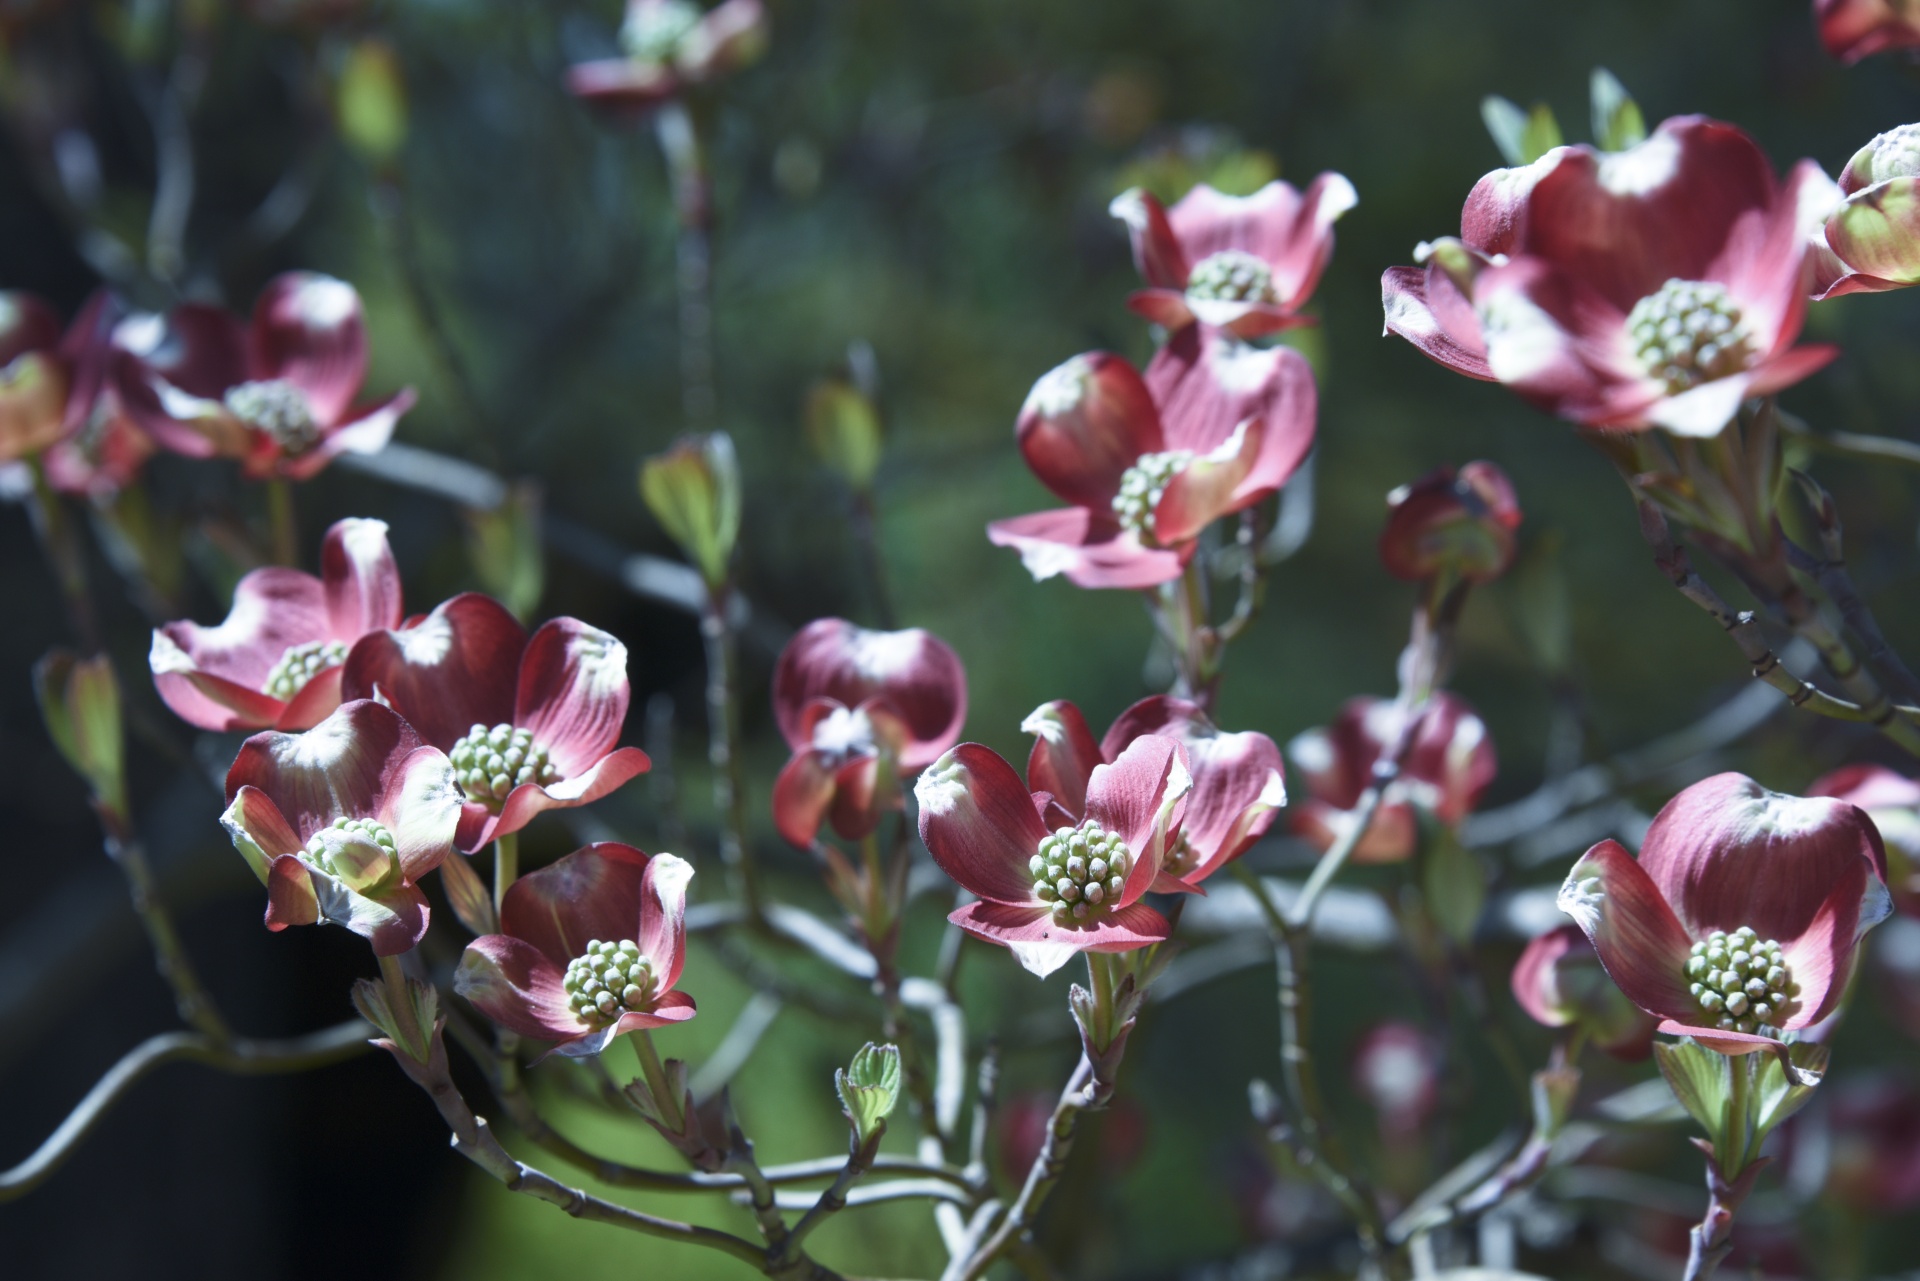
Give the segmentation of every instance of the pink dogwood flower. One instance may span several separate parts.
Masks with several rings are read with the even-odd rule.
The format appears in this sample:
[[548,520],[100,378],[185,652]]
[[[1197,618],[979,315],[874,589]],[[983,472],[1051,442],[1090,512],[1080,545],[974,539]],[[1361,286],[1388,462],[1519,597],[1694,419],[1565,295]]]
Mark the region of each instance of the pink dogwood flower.
[[692,0],[629,0],[619,39],[625,56],[574,64],[566,73],[568,91],[592,105],[622,115],[639,114],[697,86],[711,82],[760,56],[767,42],[767,12],[761,0],[726,0],[704,13]]
[[1796,347],[1811,281],[1810,231],[1832,203],[1832,182],[1810,161],[1800,161],[1782,184],[1759,146],[1736,127],[1696,116],[1667,119],[1646,140],[1620,153],[1603,153],[1587,145],[1556,147],[1529,166],[1492,172],[1475,185],[1463,209],[1461,235],[1422,247],[1423,267],[1390,267],[1382,281],[1386,327],[1456,373],[1501,382],[1546,411],[1586,427],[1617,429],[1660,427],[1681,435],[1714,436],[1731,420],[1743,400],[1776,392],[1810,375],[1838,354],[1830,345]]
[[1200,183],[1169,210],[1148,191],[1134,187],[1114,199],[1109,211],[1128,227],[1137,268],[1150,287],[1129,297],[1131,310],[1171,331],[1199,322],[1248,339],[1311,321],[1300,314],[1332,255],[1334,222],[1358,202],[1352,184],[1341,174],[1329,172],[1318,175],[1304,192],[1275,180],[1251,195],[1237,198]]
[[1850,65],[1877,53],[1920,47],[1920,0],[1815,0],[1814,13],[1821,40],[1832,56]]
[[[1351,856],[1358,862],[1393,862],[1412,856],[1418,841],[1417,806],[1448,826],[1456,826],[1470,814],[1498,771],[1497,755],[1484,723],[1466,701],[1448,691],[1433,694],[1398,773]],[[1352,825],[1352,811],[1372,780],[1375,763],[1397,735],[1403,713],[1395,701],[1362,696],[1348,701],[1331,725],[1306,731],[1289,742],[1288,754],[1307,787],[1308,797],[1289,812],[1292,830],[1325,850]]]
[[99,498],[110,497],[130,485],[157,447],[123,409],[111,383],[114,366],[123,351],[163,372],[184,357],[185,344],[169,331],[163,317],[144,313],[129,313],[123,301],[107,289],[96,290],[72,322],[61,342],[60,353],[67,364],[69,381],[61,437],[41,456],[49,485],[61,492]]
[[589,845],[515,881],[503,898],[499,932],[469,942],[455,976],[455,990],[495,1023],[527,1037],[554,1043],[555,1051],[573,1058],[598,1054],[624,1033],[688,1021],[696,1014],[694,998],[676,989],[684,965],[686,890],[695,870],[671,853],[649,856],[630,846],[611,842]]
[[650,767],[648,757],[637,748],[617,746],[630,701],[626,646],[609,634],[570,617],[545,622],[531,637],[504,606],[484,595],[469,592],[442,603],[429,615],[365,637],[349,654],[341,682],[346,698],[377,697],[403,714],[427,742],[448,753],[466,798],[456,842],[467,853],[519,830],[547,808],[581,806],[609,794]]
[[191,357],[178,363],[171,375],[153,362],[125,353],[115,365],[115,388],[125,408],[145,431],[171,450],[192,457],[237,458],[250,478],[308,479],[342,452],[373,453],[386,446],[398,421],[416,400],[410,387],[370,407],[353,405],[367,374],[368,348],[360,297],[349,283],[311,272],[289,272],[272,279],[257,302],[249,328],[219,309],[189,304],[170,313],[166,321],[185,341]]
[[1865,811],[1882,837],[1888,864],[1887,884],[1897,911],[1920,919],[1920,782],[1881,766],[1860,764],[1847,766],[1823,776],[1809,786],[1807,794],[1813,797],[1830,797],[1850,803]]
[[1658,1029],[1732,1056],[1768,1049],[1784,1055],[1781,1036],[1809,1027],[1833,1012],[1844,994],[1860,937],[1891,911],[1885,880],[1886,863],[1880,836],[1863,810],[1841,800],[1788,796],[1768,791],[1743,775],[1726,772],[1685,789],[1659,812],[1648,832],[1637,860],[1611,839],[1595,845],[1573,866],[1558,896],[1558,904],[1587,934],[1608,974],[1629,998],[1660,1021]]
[[979,899],[951,913],[949,920],[975,936],[1009,948],[1026,970],[1045,978],[1079,951],[1122,952],[1148,946],[1169,936],[1168,920],[1140,900],[1157,878],[1169,843],[1182,818],[1192,781],[1180,744],[1169,737],[1149,736],[1135,740],[1113,763],[1096,765],[1088,778],[1084,820],[1076,824],[1060,819],[1052,831],[1044,819],[1053,798],[1030,793],[1013,767],[991,749],[975,743],[960,743],[922,774],[915,787],[922,840],[942,870]]
[[1631,1002],[1606,973],[1588,939],[1577,926],[1568,923],[1531,939],[1512,971],[1510,982],[1515,1000],[1530,1017],[1547,1028],[1578,1024],[1600,1049],[1622,1060],[1643,1060],[1650,1054],[1656,1020]]
[[1193,781],[1179,829],[1170,838],[1154,888],[1157,892],[1188,892],[1247,850],[1269,829],[1287,800],[1281,751],[1268,736],[1257,732],[1222,733],[1196,703],[1160,694],[1135,703],[1119,715],[1099,742],[1095,741],[1080,710],[1064,699],[1041,705],[1022,722],[1022,730],[1036,737],[1027,765],[1027,785],[1032,793],[1050,795],[1053,803],[1042,817],[1049,827],[1077,824],[1086,813],[1088,787],[1094,768],[1115,762],[1134,741],[1158,734],[1182,745]]
[[377,955],[394,955],[412,948],[428,929],[429,906],[417,885],[451,853],[461,799],[446,755],[422,743],[415,731],[388,708],[365,700],[348,703],[305,733],[263,732],[245,741],[225,780],[228,807],[221,820],[236,847],[269,891],[265,925],[272,931],[325,921],[341,925],[368,939]]
[[1154,357],[1143,378],[1125,359],[1095,351],[1074,357],[1042,377],[1033,387],[1016,422],[1016,439],[1026,462],[1043,484],[1073,506],[994,522],[987,527],[990,542],[1017,550],[1036,581],[1061,573],[1081,588],[1148,588],[1179,577],[1203,528],[1221,516],[1241,510],[1273,494],[1293,474],[1313,444],[1317,399],[1311,368],[1291,348],[1258,349],[1205,326],[1189,326],[1175,335]]
[[773,796],[774,823],[784,838],[803,849],[810,847],[823,819],[845,840],[869,836],[884,811],[904,805],[898,780],[918,773],[958,741],[966,717],[967,693],[965,671],[953,649],[925,630],[873,631],[833,617],[808,623],[784,648],[777,663],[772,687],[775,717],[793,755],[776,780]]
[[1880,292],[1920,284],[1920,124],[1906,124],[1877,135],[1852,157],[1839,178],[1840,203],[1815,236],[1815,301],[1858,292]]
[[343,664],[360,637],[399,625],[403,616],[401,581],[388,544],[384,521],[348,518],[331,526],[323,540],[320,578],[290,568],[270,567],[251,571],[238,582],[227,618],[219,626],[205,627],[190,621],[169,622],[153,631],[149,660],[158,694],[178,716],[199,728],[218,731],[266,728],[301,730],[317,725],[340,706]]

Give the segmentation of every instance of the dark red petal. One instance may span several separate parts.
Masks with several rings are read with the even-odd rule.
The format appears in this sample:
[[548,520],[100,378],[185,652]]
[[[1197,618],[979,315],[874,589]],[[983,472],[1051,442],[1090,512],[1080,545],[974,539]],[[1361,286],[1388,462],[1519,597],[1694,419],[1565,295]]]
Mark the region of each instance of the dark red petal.
[[671,989],[678,982],[684,965],[686,898],[694,869],[688,862],[670,854],[658,854],[647,860],[641,882],[639,933],[635,940],[643,956],[652,962],[659,990]]
[[342,693],[349,699],[379,696],[409,719],[427,743],[446,751],[475,724],[491,726],[512,720],[521,654],[527,643],[525,630],[505,607],[488,597],[470,592],[444,602],[418,623],[368,635],[355,644],[346,663]]
[[1023,905],[1035,903],[1029,863],[1047,833],[1035,811],[1030,794],[1013,768],[989,748],[971,742],[956,746],[920,776],[915,785],[921,838],[937,863],[955,882],[984,899]]
[[1153,909],[1137,903],[1118,911],[1105,913],[1089,924],[1065,926],[1055,923],[1050,908],[982,901],[963,906],[949,915],[949,921],[979,938],[1008,947],[1027,970],[1044,979],[1081,951],[1120,952],[1135,950],[1164,940],[1171,931],[1166,919]]
[[1573,1021],[1576,1012],[1572,1006],[1563,1001],[1553,981],[1553,967],[1575,947],[1590,946],[1578,926],[1566,925],[1549,931],[1532,939],[1523,951],[1511,974],[1510,985],[1516,1001],[1531,1018],[1545,1027],[1562,1027]]
[[1183,746],[1173,738],[1151,735],[1135,739],[1109,764],[1098,765],[1090,775],[1085,816],[1120,834],[1136,858],[1118,903],[1125,905],[1135,902],[1151,886],[1160,869],[1168,836],[1180,824],[1193,782]]
[[341,695],[342,667],[335,666],[323,670],[309,679],[292,700],[286,703],[270,727],[287,732],[297,732],[312,728],[334,712],[342,702]]
[[772,795],[772,807],[775,827],[783,839],[800,849],[811,849],[834,795],[835,771],[824,767],[818,754],[808,747],[795,752],[776,778]]
[[497,1024],[529,1038],[551,1041],[569,1040],[583,1035],[591,1029],[573,1013],[564,986],[565,961],[555,962],[531,944],[509,935],[487,935],[468,944],[454,978],[455,991]]
[[607,842],[586,846],[520,878],[509,887],[501,907],[501,931],[533,946],[560,971],[572,960],[584,954],[589,941],[638,941],[643,915],[644,875],[649,862],[645,854],[629,845]]
[[1109,206],[1110,214],[1124,223],[1128,231],[1136,267],[1143,279],[1156,288],[1177,292],[1185,289],[1191,263],[1171,225],[1167,211],[1156,196],[1142,188],[1132,188],[1116,196]]
[[1486,346],[1471,304],[1446,274],[1431,266],[1389,268],[1382,275],[1382,299],[1385,331],[1404,338],[1436,362],[1466,376],[1487,381],[1495,380],[1486,360]]
[[1165,449],[1161,413],[1140,374],[1121,356],[1097,351],[1076,356],[1040,377],[1030,392],[1016,421],[1016,441],[1031,470],[1052,492],[1069,503],[1096,508],[1107,507],[1118,492],[1123,475],[1143,455]]
[[851,708],[880,699],[903,721],[911,736],[901,749],[901,767],[910,771],[923,767],[954,744],[964,725],[967,703],[966,675],[957,654],[945,642],[921,628],[886,632],[861,628],[843,619],[823,618],[806,625],[782,651],[774,674],[773,697],[776,719],[791,749],[798,751],[813,744],[813,723],[806,718],[809,703],[825,698]]
[[990,543],[1018,550],[1025,567],[1037,582],[1060,574],[1081,588],[1145,589],[1179,578],[1195,549],[1191,542],[1174,548],[1148,548],[1133,531],[1123,531],[1109,512],[1072,507],[991,522],[986,529]]
[[387,539],[387,524],[379,520],[349,519],[336,522],[327,532],[322,545],[321,565],[331,636],[350,644],[368,632],[398,627],[404,616],[400,576]]
[[1070,701],[1058,700],[1042,705],[1024,719],[1020,729],[1035,738],[1026,769],[1027,788],[1034,793],[1049,793],[1066,811],[1076,815],[1085,813],[1087,785],[1093,769],[1110,757],[1095,741],[1080,710]]
[[648,1011],[634,1011],[624,1014],[612,1025],[611,1032],[616,1037],[632,1031],[667,1026],[691,1020],[697,1012],[694,998],[683,992],[675,990],[663,993],[652,1003]]
[[570,93],[596,107],[621,115],[638,115],[680,92],[682,81],[672,70],[662,64],[621,57],[574,64],[565,72],[565,84]]
[[270,731],[250,737],[242,746],[227,775],[226,793],[230,803],[242,786],[255,786],[274,802],[302,842],[340,817],[377,817],[407,769],[408,758],[421,744],[413,729],[390,709],[369,701],[348,702],[315,728],[297,735]]
[[881,757],[863,754],[845,762],[835,771],[835,785],[829,816],[834,831],[845,840],[860,840],[872,835],[885,811],[903,807],[904,799],[896,780],[890,785],[882,779],[894,780],[890,771],[883,774]]
[[1885,0],[1815,0],[1815,12],[1822,41],[1831,55],[1850,64],[1878,53],[1904,48],[1920,46],[1920,22],[1904,10],[1897,11]]
[[1184,293],[1166,289],[1148,289],[1134,292],[1127,298],[1127,307],[1135,314],[1170,331],[1177,330],[1195,322],[1195,316]]
[[1604,968],[1626,996],[1651,1014],[1664,1018],[1695,1019],[1701,1012],[1691,993],[1684,969],[1693,940],[1647,872],[1616,842],[1609,840],[1593,846],[1573,867],[1559,893],[1558,904],[1588,935]]
[[560,773],[569,777],[589,769],[618,743],[630,700],[626,647],[610,634],[572,618],[559,618],[542,625],[527,643],[519,665],[514,724],[530,731],[536,744],[547,747]]
[[326,428],[342,420],[364,380],[369,357],[361,301],[351,284],[313,272],[288,272],[271,280],[256,303],[247,342],[252,376],[259,380],[285,380],[305,393],[317,422]]

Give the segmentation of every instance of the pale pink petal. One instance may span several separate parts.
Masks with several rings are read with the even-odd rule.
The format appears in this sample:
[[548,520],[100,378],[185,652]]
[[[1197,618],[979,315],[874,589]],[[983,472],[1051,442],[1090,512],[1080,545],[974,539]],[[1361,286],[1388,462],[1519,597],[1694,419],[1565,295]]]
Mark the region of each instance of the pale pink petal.
[[1045,905],[1034,907],[978,900],[950,913],[949,921],[977,937],[1010,948],[1025,969],[1044,979],[1081,951],[1120,952],[1135,950],[1164,940],[1171,931],[1166,919],[1153,909],[1138,903],[1116,911],[1104,912],[1083,924],[1060,925]]
[[1134,740],[1109,763],[1094,767],[1088,783],[1086,817],[1121,835],[1136,858],[1118,902],[1123,906],[1135,902],[1153,883],[1160,869],[1169,835],[1181,822],[1193,782],[1184,748],[1176,739],[1150,734]]
[[1060,574],[1081,588],[1145,589],[1179,578],[1195,547],[1190,543],[1171,548],[1147,547],[1135,531],[1123,530],[1109,512],[1072,507],[994,521],[987,526],[989,542],[1018,551],[1025,567],[1037,582]]
[[317,422],[331,427],[343,418],[365,378],[368,354],[362,305],[351,284],[313,272],[288,272],[271,280],[256,303],[247,342],[252,376],[259,380],[285,380],[305,393]]
[[619,747],[592,764],[585,772],[544,785],[529,782],[515,786],[497,814],[482,805],[466,804],[455,840],[459,849],[473,853],[497,838],[522,830],[534,817],[550,809],[579,807],[603,798],[649,769],[651,761],[640,748]]

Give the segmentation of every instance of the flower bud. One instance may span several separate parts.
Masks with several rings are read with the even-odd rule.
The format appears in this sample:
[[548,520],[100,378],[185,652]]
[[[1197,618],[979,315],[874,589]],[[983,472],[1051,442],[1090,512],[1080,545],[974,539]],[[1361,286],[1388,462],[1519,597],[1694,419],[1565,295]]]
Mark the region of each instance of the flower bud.
[[1920,124],[1906,124],[1879,134],[1856,152],[1842,172],[1839,180],[1841,191],[1848,196],[1882,182],[1900,178],[1920,177]]
[[83,660],[64,650],[50,651],[34,668],[34,684],[47,730],[63,757],[88,782],[96,807],[115,821],[125,822],[124,755],[118,687],[110,661],[104,654]]
[[740,483],[733,443],[724,432],[683,437],[673,448],[644,462],[640,479],[641,495],[660,524],[695,564],[711,589],[725,583],[740,524]]
[[902,1081],[899,1049],[893,1045],[878,1046],[868,1042],[853,1058],[848,1069],[835,1069],[835,1085],[846,1116],[855,1133],[856,1141],[863,1145],[875,1141],[884,1131],[886,1119],[897,1105]]
[[881,422],[875,405],[861,390],[849,381],[834,377],[816,383],[808,395],[805,411],[805,431],[814,452],[854,490],[863,493],[870,489],[880,461],[882,449]]
[[378,38],[366,38],[353,45],[345,55],[336,89],[335,110],[341,134],[352,150],[373,165],[385,165],[395,159],[405,142],[408,126],[406,88],[400,63],[391,44]]
[[1513,564],[1516,531],[1522,518],[1510,481],[1497,465],[1478,460],[1460,468],[1442,467],[1388,495],[1390,513],[1379,543],[1380,558],[1390,574],[1407,581],[1424,581],[1447,576],[1481,584],[1498,577]]

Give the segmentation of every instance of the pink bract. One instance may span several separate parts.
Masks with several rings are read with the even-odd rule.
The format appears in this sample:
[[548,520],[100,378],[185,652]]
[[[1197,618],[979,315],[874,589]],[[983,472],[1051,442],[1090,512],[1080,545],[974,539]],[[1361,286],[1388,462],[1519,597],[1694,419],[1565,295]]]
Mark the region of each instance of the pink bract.
[[222,825],[270,894],[265,921],[271,931],[329,920],[367,938],[378,955],[394,955],[412,948],[427,930],[429,907],[417,884],[450,853],[461,802],[448,760],[389,709],[365,700],[347,703],[304,734],[264,732],[246,740],[228,773]]
[[[1810,161],[1800,161],[1782,184],[1754,140],[1733,126],[1692,115],[1665,120],[1644,142],[1617,154],[1584,146],[1557,147],[1527,167],[1494,171],[1476,184],[1463,209],[1461,235],[1423,247],[1424,267],[1391,267],[1382,278],[1386,327],[1456,373],[1502,382],[1544,410],[1586,427],[1630,430],[1658,426],[1683,435],[1715,436],[1748,398],[1773,393],[1811,374],[1838,354],[1831,346],[1796,347],[1813,272],[1810,233],[1832,204],[1832,182]],[[1680,317],[1682,328],[1661,339],[1670,317]]]
[[157,691],[175,714],[199,728],[218,731],[266,728],[300,730],[315,726],[341,705],[342,666],[355,642],[363,636],[400,625],[403,614],[400,576],[387,542],[385,522],[349,518],[330,527],[323,541],[320,578],[288,568],[269,567],[249,572],[237,585],[229,615],[219,626],[205,627],[189,621],[170,622],[154,630],[149,659]]
[[1821,39],[1830,54],[1846,63],[1854,63],[1877,53],[1920,47],[1920,4],[1913,0],[1815,0],[1814,12]]
[[1314,440],[1317,396],[1311,369],[1300,354],[1288,348],[1256,348],[1204,325],[1182,328],[1155,356],[1143,377],[1122,357],[1098,351],[1077,356],[1044,375],[1033,387],[1016,423],[1016,441],[1035,476],[1071,507],[993,522],[987,529],[991,542],[1017,550],[1036,580],[1062,574],[1081,587],[1148,588],[1179,577],[1202,530],[1215,519],[1252,505],[1278,491],[1304,459]]
[[[1408,858],[1416,848],[1418,833],[1416,806],[1449,826],[1457,826],[1472,810],[1498,771],[1497,755],[1484,723],[1464,699],[1442,690],[1432,696],[1399,772],[1351,856],[1358,862],[1389,862]],[[1288,744],[1288,754],[1309,795],[1289,811],[1292,830],[1326,850],[1351,825],[1351,812],[1370,782],[1375,762],[1397,734],[1403,713],[1394,701],[1362,696],[1348,701],[1331,725],[1299,734]]]
[[[1032,862],[1051,833],[1042,816],[1052,798],[1030,793],[1013,767],[990,749],[976,743],[960,743],[922,774],[915,788],[921,837],[941,869],[980,900],[951,913],[950,921],[976,936],[1009,948],[1026,969],[1044,978],[1080,951],[1127,952],[1165,939],[1170,929],[1165,918],[1139,901],[1156,879],[1170,839],[1179,826],[1192,782],[1181,745],[1170,737],[1149,736],[1137,740],[1112,763],[1094,766],[1087,784],[1085,816],[1122,840],[1131,859],[1122,889],[1082,920],[1056,920],[1053,902],[1038,896]],[[1063,814],[1056,825],[1072,826]]]
[[[1109,209],[1129,229],[1136,266],[1151,287],[1132,296],[1128,305],[1137,313],[1171,331],[1199,322],[1248,339],[1310,321],[1297,313],[1310,296],[1333,252],[1333,223],[1358,202],[1352,185],[1342,174],[1320,173],[1304,192],[1277,180],[1248,196],[1231,196],[1200,183],[1169,210],[1151,193],[1135,187],[1115,198]],[[1223,276],[1237,268],[1239,274],[1222,290],[1210,276]]]
[[1850,765],[1819,778],[1807,788],[1809,797],[1830,797],[1845,801],[1865,811],[1882,837],[1888,864],[1887,882],[1896,910],[1906,915],[1920,917],[1920,782],[1879,765]]
[[[501,933],[483,936],[468,945],[455,976],[455,990],[494,1022],[522,1035],[551,1042],[562,1055],[581,1057],[600,1053],[621,1034],[690,1020],[697,1013],[692,997],[675,989],[684,963],[686,895],[694,868],[670,853],[651,856],[621,843],[589,845],[515,881],[505,895],[500,914]],[[616,1007],[619,1013],[589,1018],[574,1009],[566,983],[569,964],[587,955],[590,945],[632,943],[651,975],[642,999]]]
[[1095,767],[1116,761],[1137,739],[1158,734],[1181,743],[1192,778],[1179,831],[1171,840],[1154,888],[1157,892],[1196,892],[1203,881],[1246,851],[1269,829],[1287,800],[1281,752],[1269,737],[1257,732],[1223,733],[1196,703],[1159,694],[1142,700],[1124,710],[1097,744],[1077,706],[1065,700],[1044,704],[1023,721],[1022,730],[1036,737],[1027,766],[1027,786],[1035,795],[1046,794],[1076,823],[1085,815],[1088,783]]
[[1718,1027],[1690,987],[1691,948],[1712,934],[1750,927],[1759,939],[1777,941],[1795,992],[1772,1025],[1778,1033],[1808,1028],[1834,1011],[1844,992],[1860,936],[1890,912],[1881,839],[1865,812],[1843,800],[1790,797],[1768,791],[1743,775],[1727,772],[1681,791],[1654,819],[1637,860],[1615,841],[1597,843],[1574,865],[1559,894],[1559,906],[1586,932],[1607,972],[1630,999],[1661,1021],[1658,1031],[1689,1037],[1728,1055],[1783,1048],[1773,1036]]
[[442,603],[431,614],[365,637],[350,653],[341,680],[345,697],[377,697],[403,714],[427,742],[453,755],[472,732],[501,726],[526,733],[532,747],[546,751],[554,776],[548,782],[510,780],[503,797],[482,791],[470,776],[462,780],[468,792],[456,844],[468,853],[519,829],[548,808],[581,806],[611,793],[650,766],[647,756],[637,748],[617,746],[630,701],[626,647],[610,634],[572,618],[550,620],[529,636],[510,611],[489,597],[469,592]]
[[776,827],[789,843],[809,848],[822,821],[830,821],[838,835],[853,841],[871,834],[885,810],[902,807],[899,779],[915,774],[957,742],[966,716],[967,693],[964,669],[953,649],[925,630],[873,631],[831,617],[808,624],[783,649],[775,669],[773,688],[774,715],[793,753],[776,782],[772,801]]
[[143,430],[171,450],[192,457],[225,457],[238,459],[249,478],[308,479],[342,452],[373,453],[386,446],[398,421],[416,400],[410,387],[372,406],[354,405],[367,371],[368,349],[360,297],[349,283],[312,272],[290,272],[272,279],[257,301],[250,327],[220,309],[193,303],[175,309],[164,320],[175,350],[144,357],[125,351],[115,361],[114,387],[127,412]]
[[[566,70],[566,85],[574,96],[617,117],[636,117],[668,100],[725,75],[756,56],[766,43],[768,16],[762,0],[724,0],[668,39],[662,48],[638,48],[627,56],[577,63]],[[628,0],[622,42],[631,43],[636,32],[662,31],[666,24],[685,22],[696,11],[684,0]],[[640,43],[650,45],[656,42],[641,34]]]

